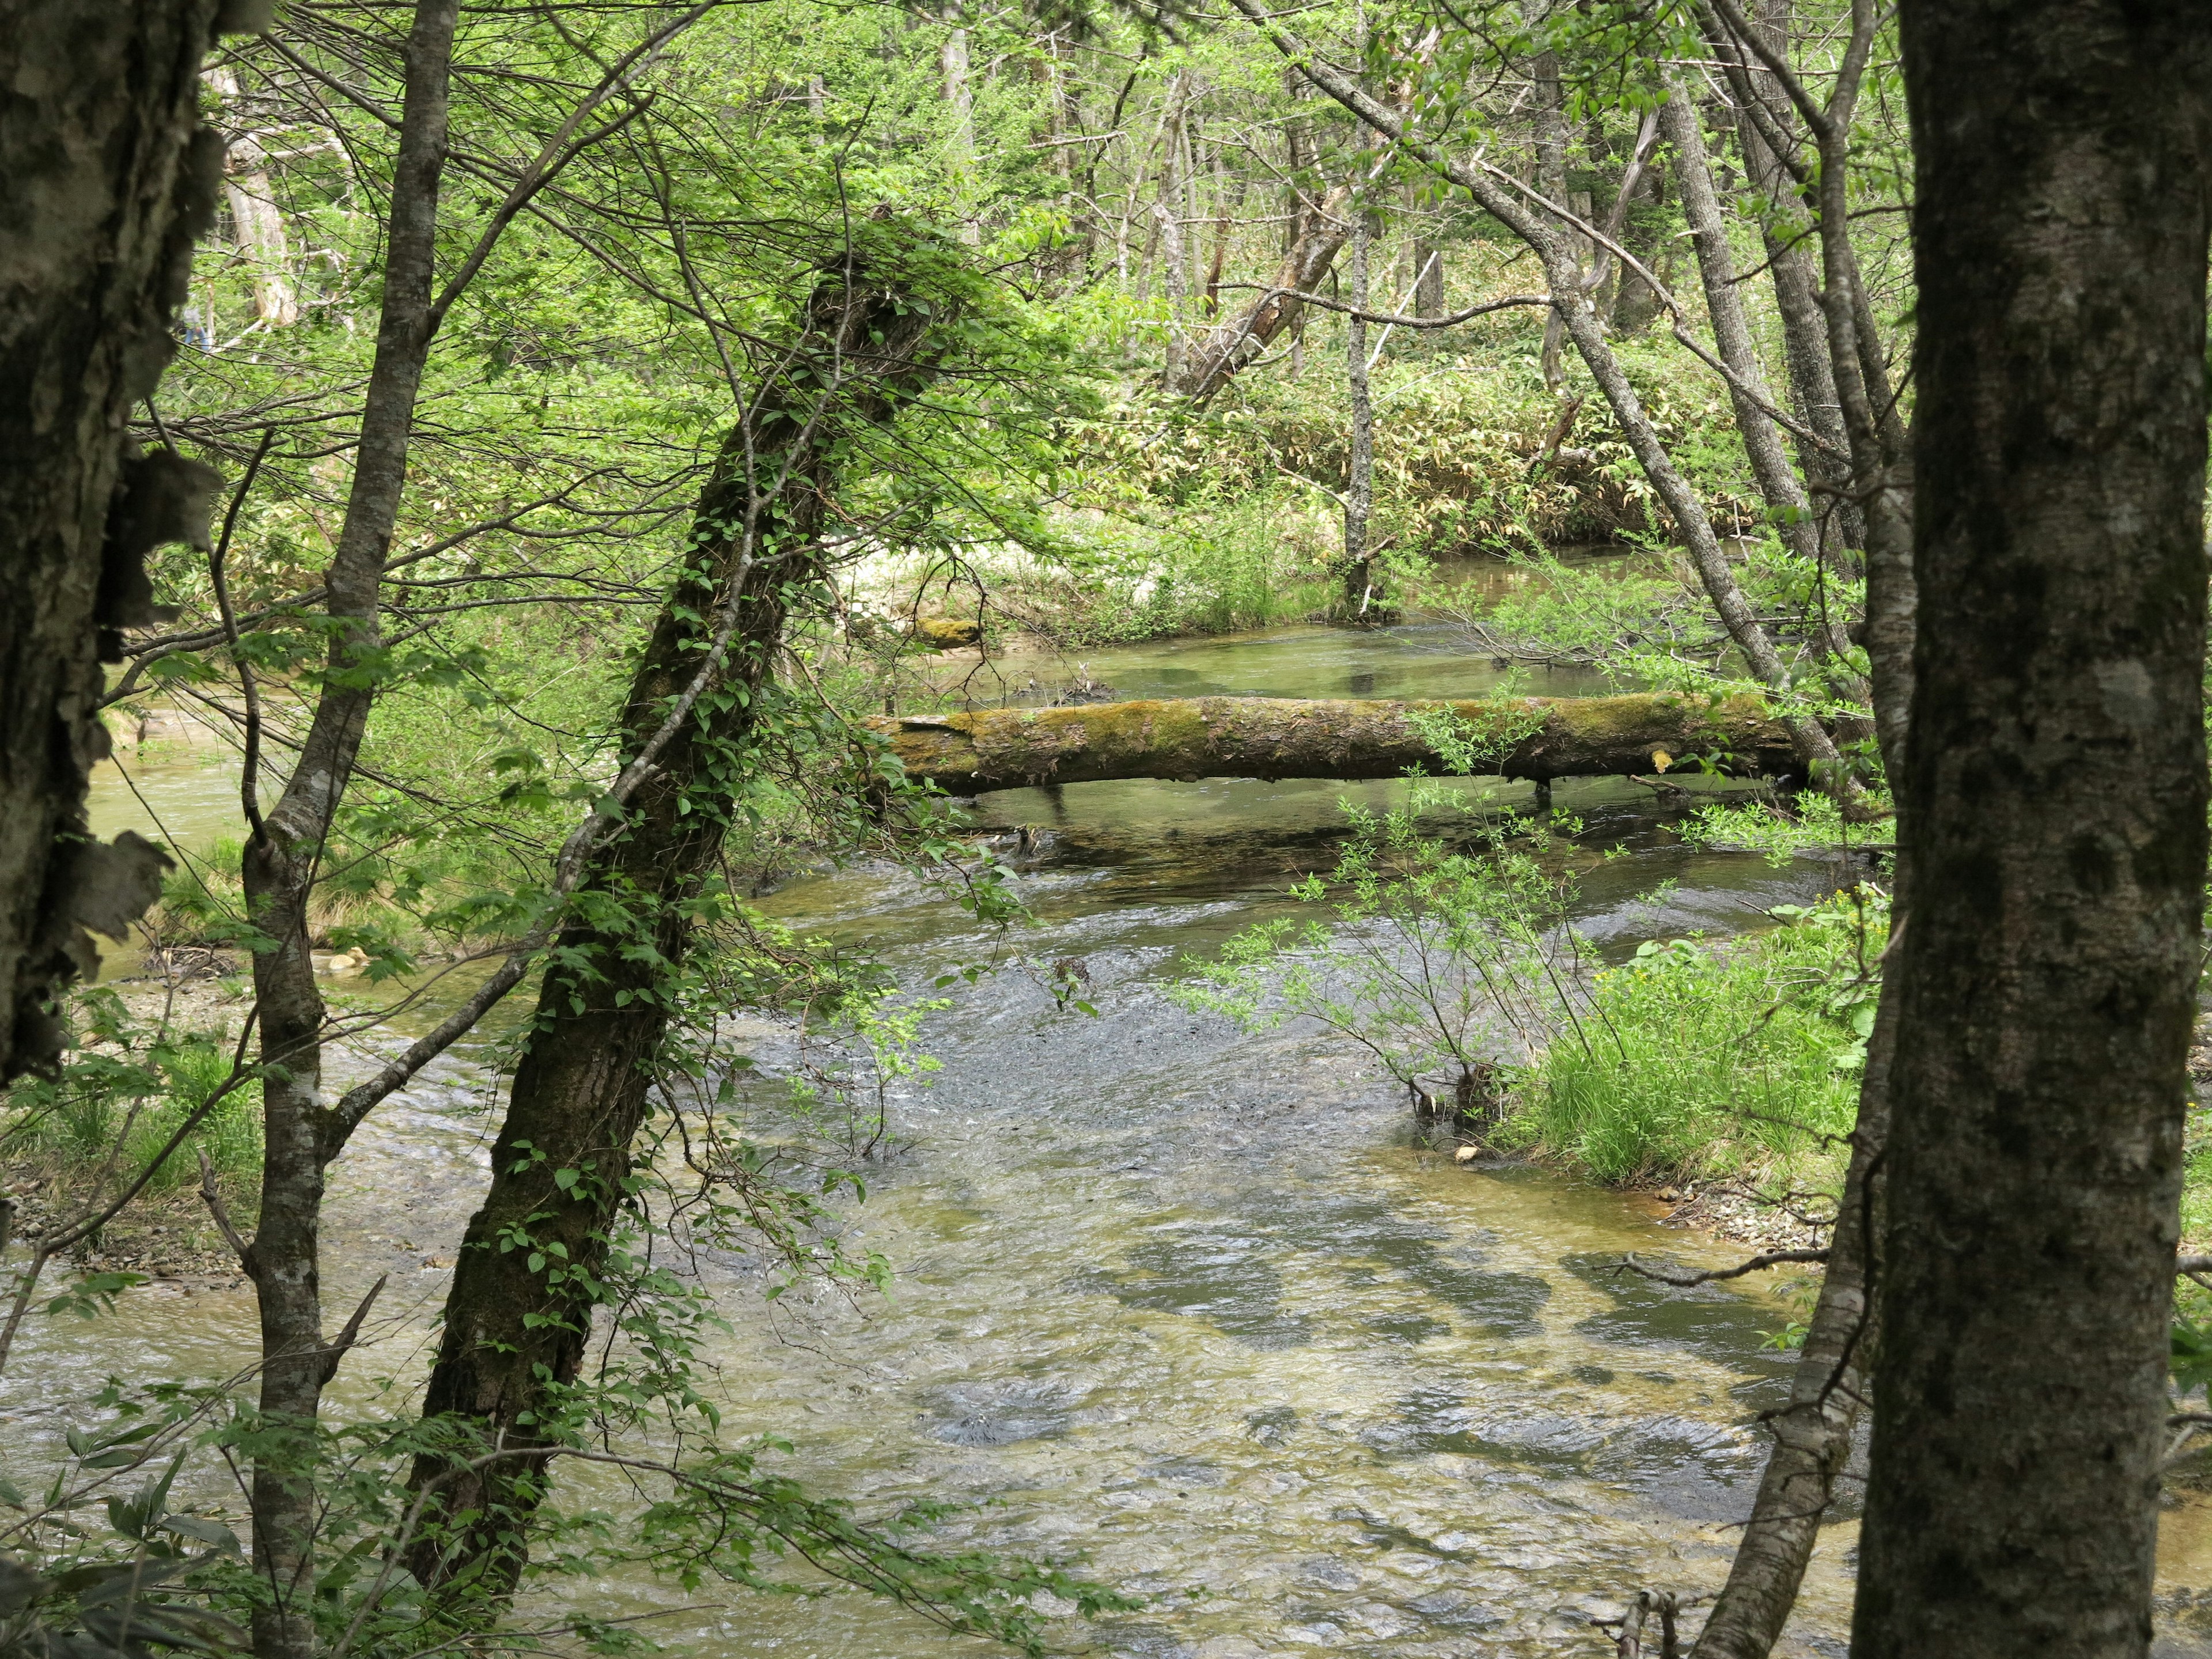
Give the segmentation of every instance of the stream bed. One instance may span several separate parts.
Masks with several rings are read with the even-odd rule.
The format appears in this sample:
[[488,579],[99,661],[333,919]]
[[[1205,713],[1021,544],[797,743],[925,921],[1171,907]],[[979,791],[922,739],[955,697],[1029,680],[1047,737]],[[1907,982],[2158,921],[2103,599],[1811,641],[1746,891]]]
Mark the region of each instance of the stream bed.
[[[978,1504],[940,1528],[946,1542],[1079,1558],[1083,1572],[1151,1601],[1141,1612],[1054,1626],[1055,1650],[1139,1659],[1609,1654],[1601,1617],[1643,1584],[1709,1593],[1723,1580],[1764,1455],[1755,1414],[1780,1398],[1790,1358],[1767,1345],[1790,1311],[1757,1285],[1672,1290],[1616,1271],[1627,1249],[1717,1265],[1736,1251],[1660,1225],[1657,1204],[1534,1168],[1467,1169],[1417,1144],[1403,1091],[1312,1028],[1243,1035],[1169,998],[1176,960],[1282,908],[1288,880],[1331,861],[1340,797],[1385,801],[1395,783],[1096,783],[985,797],[975,816],[1008,847],[1036,921],[1011,943],[1035,963],[1080,958],[1097,1016],[1058,1008],[1042,975],[1012,963],[949,990],[924,1039],[944,1069],[892,1102],[893,1152],[873,1165],[853,1237],[895,1267],[888,1296],[761,1297],[748,1261],[713,1261],[733,1328],[713,1354],[726,1428],[780,1433],[796,1449],[777,1464],[875,1514],[920,1498]],[[393,1274],[374,1345],[346,1362],[337,1406],[368,1409],[376,1377],[418,1377],[495,1123],[492,1079],[460,1055],[380,1109],[333,1170],[325,1283],[334,1319],[380,1273]],[[1611,955],[1644,939],[1759,926],[1764,909],[1816,897],[1833,870],[1687,848],[1625,781],[1562,781],[1587,845],[1625,849],[1583,876],[1579,925]],[[1480,695],[1498,676],[1444,630],[1413,626],[1358,635],[1318,629],[1085,653],[1088,674],[1127,695]],[[97,1323],[44,1321],[0,1391],[8,1462],[26,1465],[108,1372],[219,1378],[251,1360],[254,1308],[246,1291],[153,1285]],[[904,1659],[990,1650],[858,1595],[809,1601],[700,1593],[652,1633],[699,1659]],[[873,951],[912,986],[1005,950],[946,900],[898,872],[864,868],[795,878],[764,901],[781,919]],[[1856,1497],[1847,1494],[1819,1550],[1782,1652],[1844,1655]],[[2160,1645],[2169,1659],[2198,1653],[2192,1586],[2212,1583],[2212,1532],[2195,1500],[2169,1511],[2161,1589],[2180,1619]],[[222,794],[147,769],[141,791],[187,817]],[[674,1590],[606,1586],[635,1610],[678,1603]],[[103,831],[132,822],[132,801],[104,781]],[[1473,782],[1469,793],[1523,803],[1525,787]],[[764,1021],[754,1033],[766,1060],[783,1037]],[[1072,663],[1020,668],[1065,684]]]

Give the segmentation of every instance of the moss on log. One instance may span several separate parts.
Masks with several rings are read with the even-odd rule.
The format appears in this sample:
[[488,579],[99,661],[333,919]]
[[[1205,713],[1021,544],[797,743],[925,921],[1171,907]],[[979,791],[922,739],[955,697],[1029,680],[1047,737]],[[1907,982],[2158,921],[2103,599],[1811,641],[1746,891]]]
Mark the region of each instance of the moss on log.
[[1788,734],[1763,701],[1745,696],[1715,703],[1663,693],[1602,697],[1406,702],[1210,697],[882,718],[869,722],[886,737],[910,776],[931,780],[955,796],[1045,784],[1136,778],[1188,781],[1207,777],[1362,779],[1397,775],[1417,765],[1435,775],[1453,772],[1409,716],[1420,710],[1449,710],[1490,738],[1490,753],[1470,771],[1527,780],[1656,773],[1704,758],[1731,775],[1782,775],[1796,769]]

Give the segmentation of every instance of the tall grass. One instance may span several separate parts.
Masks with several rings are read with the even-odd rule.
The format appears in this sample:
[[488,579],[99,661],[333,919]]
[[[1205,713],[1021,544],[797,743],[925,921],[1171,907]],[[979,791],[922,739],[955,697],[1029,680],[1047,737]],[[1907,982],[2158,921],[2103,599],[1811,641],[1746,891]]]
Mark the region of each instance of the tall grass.
[[1887,919],[1848,896],[1807,911],[1782,911],[1783,924],[1770,932],[1718,943],[1692,939],[1647,944],[1629,963],[1596,974],[1589,988],[1589,1045],[1555,1042],[1525,1076],[1516,1126],[1530,1146],[1607,1181],[1734,1175],[1791,1177],[1832,1166],[1855,1120],[1859,1079],[1878,986],[1872,975]]

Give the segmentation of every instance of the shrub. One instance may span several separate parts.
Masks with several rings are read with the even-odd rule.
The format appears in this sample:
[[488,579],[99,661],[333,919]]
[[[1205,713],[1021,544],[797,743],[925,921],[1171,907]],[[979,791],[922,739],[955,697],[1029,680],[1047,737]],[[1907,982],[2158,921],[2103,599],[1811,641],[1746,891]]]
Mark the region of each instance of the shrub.
[[1811,909],[1778,911],[1779,927],[1723,943],[1686,939],[1645,944],[1628,963],[1595,975],[1589,989],[1589,1045],[1555,1043],[1528,1075],[1515,1125],[1528,1145],[1610,1182],[1665,1176],[1771,1176],[1785,1180],[1827,1166],[1855,1121],[1859,1077],[1879,984],[1874,975],[1887,917],[1867,899],[1844,895]]

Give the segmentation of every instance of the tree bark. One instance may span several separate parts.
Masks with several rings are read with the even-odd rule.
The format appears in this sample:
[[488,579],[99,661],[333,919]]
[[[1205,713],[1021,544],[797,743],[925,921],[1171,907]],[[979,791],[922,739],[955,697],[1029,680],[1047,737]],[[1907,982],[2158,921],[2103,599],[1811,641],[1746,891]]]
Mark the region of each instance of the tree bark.
[[1350,276],[1352,305],[1358,308],[1346,315],[1346,379],[1351,418],[1346,487],[1343,506],[1342,601],[1346,614],[1355,620],[1366,615],[1374,578],[1369,532],[1373,496],[1373,411],[1369,384],[1366,323],[1363,313],[1368,306],[1370,253],[1376,224],[1372,212],[1360,211],[1353,232]]
[[2102,0],[1908,0],[1900,12],[1905,81],[1917,142],[1916,540],[1920,619],[1901,832],[1914,908],[1901,947],[1881,1365],[1852,1650],[1856,1656],[2134,1659],[2148,1651],[2189,1038],[2201,946],[2207,783],[2203,714],[2205,281],[2212,151],[2212,29],[2201,9]]
[[264,1073],[264,1148],[258,1229],[245,1264],[257,1290],[263,1352],[260,1408],[271,1449],[257,1461],[252,1492],[256,1571],[268,1581],[270,1599],[253,1614],[256,1659],[303,1659],[313,1651],[313,1541],[319,1510],[311,1474],[320,1395],[331,1372],[320,1313],[319,1219],[326,1168],[351,1129],[321,1099],[321,1046],[325,1012],[311,960],[307,905],[332,824],[359,751],[374,691],[370,664],[380,647],[379,592],[406,478],[414,410],[433,331],[433,289],[440,183],[448,149],[450,68],[459,0],[420,0],[405,46],[405,89],[391,198],[380,321],[346,514],[324,586],[332,628],[329,668],[300,757],[280,798],[247,840],[241,866],[249,913],[275,945],[252,956]]
[[72,977],[96,965],[85,925],[117,937],[159,892],[160,854],[133,835],[105,848],[87,837],[83,801],[90,769],[108,750],[95,710],[115,630],[157,620],[139,561],[161,541],[204,538],[207,473],[171,456],[134,459],[125,435],[131,409],[152,392],[173,350],[170,323],[184,296],[194,240],[211,210],[221,176],[222,143],[196,120],[201,59],[216,29],[261,26],[211,0],[167,0],[118,9],[84,0],[0,0],[0,1081],[58,1059],[60,1031],[46,1005]]
[[1414,764],[1440,775],[1449,769],[1408,716],[1420,709],[1449,710],[1503,743],[1483,772],[1520,780],[1653,774],[1703,754],[1731,775],[1780,775],[1793,767],[1791,735],[1760,700],[1738,696],[1717,706],[1659,693],[1598,698],[1516,698],[1427,702],[1214,697],[886,718],[870,720],[913,778],[931,781],[954,796],[1047,784],[1131,778],[1189,780],[1210,776],[1358,779],[1399,776]]
[[[560,1443],[548,1401],[579,1375],[596,1304],[588,1286],[603,1268],[628,1176],[630,1143],[649,1107],[653,1064],[693,924],[691,911],[746,781],[757,717],[774,694],[769,678],[789,607],[823,580],[819,535],[856,429],[888,421],[927,383],[956,309],[949,301],[918,307],[888,259],[873,273],[863,257],[849,287],[840,268],[825,276],[810,304],[795,356],[730,434],[699,505],[690,561],[658,622],[631,685],[624,717],[625,758],[661,726],[672,698],[691,679],[727,595],[737,624],[719,684],[659,756],[656,770],[632,798],[623,829],[596,854],[582,889],[590,901],[559,938],[492,1158],[492,1182],[460,1250],[423,1412],[473,1423],[489,1442],[523,1450]],[[468,1469],[428,1457],[416,1462],[413,1485],[434,1494],[408,1562],[422,1583],[438,1585],[477,1565],[493,1589],[510,1589],[526,1556],[526,1527],[543,1491],[543,1474],[524,1460]]]

